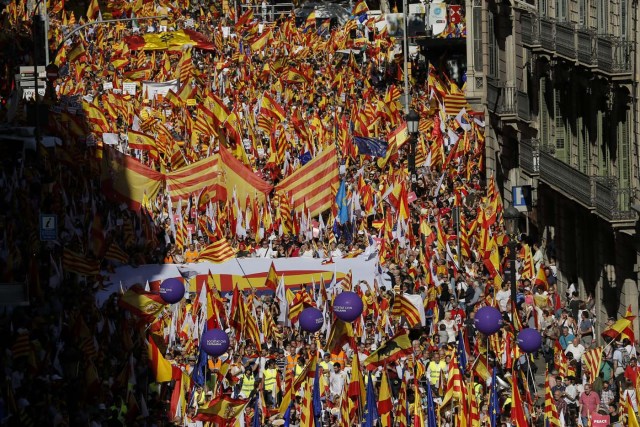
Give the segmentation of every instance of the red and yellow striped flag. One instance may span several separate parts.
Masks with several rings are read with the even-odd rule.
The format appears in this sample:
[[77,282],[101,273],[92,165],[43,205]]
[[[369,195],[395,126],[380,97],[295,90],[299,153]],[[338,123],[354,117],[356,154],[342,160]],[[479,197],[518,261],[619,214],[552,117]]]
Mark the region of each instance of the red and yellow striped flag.
[[222,263],[231,259],[235,257],[235,252],[229,243],[224,237],[220,237],[220,239],[208,245],[200,254],[198,258],[198,262],[208,261],[216,263]]
[[100,13],[99,3],[98,0],[91,0],[91,2],[88,7],[86,15],[87,15],[88,20],[92,21],[97,19]]
[[285,119],[286,115],[284,109],[266,92],[264,92],[261,100],[260,107],[260,111],[268,116],[281,122]]
[[410,327],[413,327],[421,323],[421,319],[419,309],[403,294],[395,294],[394,301],[392,309],[392,316],[399,317],[404,316],[406,319]]
[[315,216],[331,207],[335,200],[335,196],[332,187],[338,185],[339,179],[336,148],[333,146],[318,155],[312,160],[296,171],[277,185],[276,190],[277,193],[293,200],[291,207],[297,211],[304,204],[307,208],[311,216]]
[[98,260],[90,259],[82,254],[77,253],[65,248],[62,257],[62,263],[63,269],[80,275],[87,276],[97,275],[100,274],[100,263]]
[[377,407],[380,418],[380,422],[382,427],[392,427],[391,415],[393,407],[390,390],[389,381],[386,370],[382,370],[382,374]]
[[553,397],[549,383],[549,374],[547,370],[545,377],[545,403],[544,410],[545,414],[546,426],[550,427],[554,426],[561,427],[561,424],[559,420],[559,415],[553,399]]
[[599,373],[602,360],[603,350],[602,346],[597,348],[589,350],[583,354],[583,358],[584,368],[587,373],[588,377],[587,382],[593,382],[597,378]]

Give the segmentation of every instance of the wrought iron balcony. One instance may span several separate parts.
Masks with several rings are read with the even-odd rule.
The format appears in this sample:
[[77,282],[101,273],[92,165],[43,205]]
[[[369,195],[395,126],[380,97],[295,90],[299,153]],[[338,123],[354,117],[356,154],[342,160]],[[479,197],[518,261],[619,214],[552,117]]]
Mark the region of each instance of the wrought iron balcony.
[[597,54],[596,56],[598,68],[602,71],[606,73],[610,73],[613,71],[614,59],[614,45],[612,40],[609,36],[598,35],[596,39]]
[[591,177],[581,172],[560,160],[555,158],[550,147],[542,145],[540,152],[539,166],[540,174],[540,180],[547,184],[566,197],[573,200],[588,209],[593,209],[592,198],[593,193]]
[[542,49],[551,52],[555,52],[555,36],[556,38],[555,30],[556,28],[555,21],[549,18],[545,17],[541,17],[539,20],[539,28],[540,44]]
[[632,70],[631,65],[632,46],[629,42],[615,37],[597,36],[597,62],[598,70],[605,74],[613,76],[630,78]]
[[532,48],[536,48],[540,46],[539,31],[539,21],[537,15],[530,13],[522,13],[520,18],[522,42],[525,47]]
[[487,97],[489,110],[501,117],[502,121],[514,121],[519,119],[525,121],[530,121],[530,110],[528,94],[526,92],[518,90],[515,86],[505,84],[495,80],[488,79],[488,92]]
[[528,176],[538,176],[540,171],[540,161],[539,140],[535,139],[520,140],[519,149],[519,166]]
[[635,189],[631,188],[617,188],[618,181],[616,177],[607,176],[605,177],[593,177],[594,194],[593,201],[597,215],[610,222],[622,223],[623,226],[625,222],[635,222],[637,219],[637,215],[631,208],[632,202],[634,198]]
[[577,58],[579,63],[584,66],[590,67],[594,66],[596,59],[595,51],[596,53],[595,33],[591,30],[582,28],[577,30]]
[[555,27],[556,31],[556,45],[555,45],[557,54],[571,60],[575,60],[577,55],[576,42],[576,32],[574,24],[564,22],[562,23],[557,23]]

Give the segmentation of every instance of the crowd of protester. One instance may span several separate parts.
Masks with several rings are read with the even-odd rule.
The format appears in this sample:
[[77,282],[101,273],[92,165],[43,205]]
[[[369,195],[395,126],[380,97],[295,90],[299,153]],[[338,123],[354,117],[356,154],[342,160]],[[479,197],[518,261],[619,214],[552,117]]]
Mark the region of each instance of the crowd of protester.
[[[251,400],[239,418],[251,424],[259,407],[261,425],[284,425],[282,406],[287,382],[303,373],[310,359],[318,360],[323,426],[357,426],[365,408],[351,389],[353,368],[367,382],[365,359],[404,326],[411,330],[412,352],[370,372],[378,394],[388,380],[396,425],[403,415],[414,423],[414,414],[435,405],[440,426],[454,426],[460,417],[472,418],[471,425],[492,425],[492,413],[500,412],[495,425],[509,425],[514,386],[521,390],[528,425],[546,425],[545,381],[549,386],[555,408],[567,425],[587,425],[597,414],[609,417],[610,425],[627,425],[628,403],[637,415],[638,364],[633,336],[619,334],[604,341],[598,334],[616,324],[613,317],[604,325],[596,324],[593,298],[571,285],[557,283],[554,255],[545,243],[524,234],[518,238],[517,302],[511,301],[510,283],[498,281],[507,238],[501,218],[502,205],[495,180],[483,170],[482,115],[469,117],[470,131],[449,115],[441,135],[435,92],[453,93],[458,86],[441,71],[430,67],[426,79],[411,79],[412,106],[422,114],[416,175],[400,174],[409,162],[408,143],[386,161],[341,152],[342,178],[351,193],[368,187],[378,202],[373,209],[362,207],[346,225],[329,221],[317,236],[287,231],[277,223],[259,233],[249,230],[239,236],[232,224],[218,221],[219,230],[241,257],[303,257],[327,259],[378,251],[382,274],[376,286],[355,284],[365,303],[365,311],[347,345],[328,349],[329,328],[318,334],[308,334],[286,321],[277,324],[283,302],[270,292],[245,292],[244,300],[260,331],[260,343],[241,337],[229,320],[231,296],[221,296],[220,325],[231,333],[232,347],[222,358],[208,358],[202,380],[193,379],[181,400],[174,397],[185,381],[158,382],[150,366],[147,342],[159,336],[164,358],[193,378],[201,359],[196,338],[175,330],[176,315],[182,324],[199,321],[192,311],[199,298],[195,293],[148,322],[123,309],[116,293],[98,307],[95,296],[112,271],[123,264],[194,263],[213,237],[199,225],[203,210],[192,216],[188,208],[183,220],[194,226],[190,241],[178,241],[168,213],[167,193],[161,191],[143,215],[106,198],[101,192],[99,145],[93,148],[52,122],[46,131],[63,137],[62,147],[24,151],[21,158],[3,157],[0,179],[4,208],[1,218],[0,267],[3,283],[27,283],[29,304],[5,309],[1,316],[4,377],[0,394],[0,425],[39,426],[197,425],[198,411],[220,396]],[[314,71],[306,90],[315,97],[295,97],[288,106],[289,120],[296,108],[304,109],[309,121],[330,128],[334,111],[356,111],[361,93],[368,92],[381,102],[392,88],[400,87],[400,69],[394,57],[381,59],[375,49],[394,42],[383,34],[376,35],[372,56],[363,19],[355,27],[368,62],[347,56],[314,55],[294,60]],[[70,40],[67,55],[82,37],[94,59],[132,34],[188,27],[210,35],[233,22],[221,5],[174,10],[169,21],[127,23],[106,34],[88,29]],[[232,38],[211,51],[193,50],[193,61],[201,76],[211,76],[221,60],[227,62],[231,102],[253,108],[252,101],[233,91],[245,79],[281,59],[279,50],[238,60]],[[381,223],[398,208],[382,197],[387,189],[402,181],[414,194],[405,225],[387,231]],[[268,169],[270,154],[269,134],[251,135],[245,130],[241,139],[258,138],[264,150],[247,152],[251,167],[274,185],[284,178],[285,164]],[[207,156],[222,142],[215,138],[195,138],[173,122],[172,133],[188,163]],[[100,70],[77,71],[79,64],[69,64],[57,87],[60,91],[79,78],[81,95],[102,96]],[[474,327],[473,314],[484,305],[494,305],[502,312],[506,325],[495,338],[486,340]],[[406,318],[391,315],[395,297],[403,293],[421,296],[425,311],[425,326],[409,325]],[[463,384],[477,405],[477,417],[463,411],[470,406],[448,398],[449,370],[454,365],[463,372]],[[543,334],[543,347],[531,357],[517,351],[513,331],[526,326],[538,329]],[[65,249],[99,261],[101,274],[92,276],[76,274],[62,264]],[[344,99],[327,87],[329,80],[318,78],[334,68],[359,73]],[[164,67],[162,54],[136,53],[136,63],[108,71],[117,78],[147,63],[154,77]],[[61,228],[56,242],[41,242],[38,236],[40,212],[56,214]],[[298,427],[308,393],[304,386],[294,391],[286,423]],[[583,354],[603,346],[601,365],[597,378],[588,377]],[[195,119],[196,111],[163,103],[132,102],[154,115],[171,108],[175,118],[182,108]],[[124,137],[116,148],[155,168],[172,170],[171,162],[161,165],[144,153],[128,149]],[[63,33],[74,26],[63,10],[51,16],[52,32]],[[111,131],[124,135],[133,118],[114,114]],[[286,159],[297,169],[305,147],[292,143]],[[392,110],[377,126],[390,132],[400,112]],[[498,264],[488,262],[487,234],[499,250]],[[2,17],[17,35],[27,30],[7,12]],[[457,156],[451,134],[464,135],[464,152]],[[467,239],[457,246],[456,208]],[[195,84],[199,90],[216,89],[216,83],[202,77]],[[22,102],[13,122],[25,125]],[[258,91],[268,89],[268,84],[252,77]],[[180,56],[167,57],[171,69],[177,67]],[[317,297],[317,289],[298,290]],[[388,105],[400,105],[393,94]],[[348,417],[341,412],[345,398]],[[118,248],[105,257],[105,248]],[[438,161],[437,144],[444,150]],[[220,213],[229,205],[218,203]],[[499,402],[490,403],[494,392]],[[342,285],[334,283],[330,293]]]

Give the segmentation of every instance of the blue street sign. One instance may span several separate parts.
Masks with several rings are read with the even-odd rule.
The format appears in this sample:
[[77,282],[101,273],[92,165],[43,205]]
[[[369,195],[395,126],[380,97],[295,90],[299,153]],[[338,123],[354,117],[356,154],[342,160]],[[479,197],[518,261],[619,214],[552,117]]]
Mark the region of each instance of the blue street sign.
[[40,241],[53,241],[57,240],[58,236],[58,232],[57,215],[53,214],[40,214]]
[[526,212],[531,211],[532,205],[532,188],[529,184],[524,186],[512,186],[512,194],[513,206],[521,212]]

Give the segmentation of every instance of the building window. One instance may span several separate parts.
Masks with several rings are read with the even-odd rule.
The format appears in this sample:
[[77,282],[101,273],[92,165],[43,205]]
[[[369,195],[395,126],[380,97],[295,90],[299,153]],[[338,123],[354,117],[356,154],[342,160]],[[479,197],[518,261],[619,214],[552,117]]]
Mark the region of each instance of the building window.
[[606,34],[608,31],[609,7],[609,0],[597,0],[597,28],[598,34]]
[[587,0],[578,0],[578,14],[579,12],[578,20],[579,26],[583,28],[587,26]]
[[482,7],[473,6],[473,24],[474,62],[474,67],[476,72],[480,72],[483,66],[482,45]]
[[543,145],[549,145],[550,135],[550,120],[549,107],[547,104],[547,89],[548,81],[547,77],[540,77],[539,106],[540,133],[539,137],[540,141]]
[[617,136],[617,149],[618,151],[617,155],[618,163],[617,168],[618,172],[619,184],[620,188],[626,188],[629,186],[630,178],[630,160],[629,156],[630,150],[630,111],[627,109],[621,112],[624,118],[618,123]]
[[489,36],[488,45],[488,60],[489,64],[488,75],[492,77],[498,77],[498,50],[494,24],[494,17],[492,13],[488,13],[488,38]]
[[562,113],[562,98],[560,89],[554,89],[554,109],[555,141],[556,157],[561,160],[568,163],[569,159],[567,155],[568,150],[567,147],[567,132],[565,119]]
[[538,0],[538,11],[539,15],[543,17],[547,16],[547,11],[548,9],[547,4],[547,0]]
[[629,11],[628,6],[628,0],[620,0],[620,36],[624,39],[628,38],[628,11]]
[[565,22],[568,20],[567,17],[567,0],[556,0],[555,4],[556,6],[556,17],[557,21],[561,22]]

